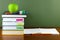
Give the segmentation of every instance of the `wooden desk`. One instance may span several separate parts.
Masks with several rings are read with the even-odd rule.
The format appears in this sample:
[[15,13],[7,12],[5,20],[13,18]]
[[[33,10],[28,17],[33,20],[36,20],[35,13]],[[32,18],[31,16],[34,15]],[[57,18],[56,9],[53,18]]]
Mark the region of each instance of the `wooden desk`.
[[2,40],[24,40],[24,36],[2,36]]
[[[59,35],[55,35],[45,34],[32,34],[34,35],[31,34],[29,35],[24,35],[24,40],[60,40],[60,34]],[[58,28],[56,29],[60,32],[60,28]]]
[[[35,34],[31,35],[33,34],[27,35],[21,36],[23,35],[19,36],[5,36],[1,35],[2,30],[1,32],[0,30],[0,40],[60,40],[60,34],[58,35],[53,35],[45,34],[47,35],[43,34]],[[58,28],[57,29],[60,33],[60,28]]]

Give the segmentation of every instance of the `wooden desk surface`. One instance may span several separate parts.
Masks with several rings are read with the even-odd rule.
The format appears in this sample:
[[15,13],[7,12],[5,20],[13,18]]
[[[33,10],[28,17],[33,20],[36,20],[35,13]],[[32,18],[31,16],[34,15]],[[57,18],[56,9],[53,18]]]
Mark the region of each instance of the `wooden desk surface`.
[[[31,35],[33,34],[21,36],[5,36],[1,35],[2,30],[1,32],[0,30],[0,40],[60,40],[60,34],[58,35],[53,35],[45,34],[47,35],[43,34],[37,34]],[[58,28],[57,29],[60,33],[60,28]]]
[[[45,34],[32,34],[34,35],[31,34],[29,35],[24,35],[24,40],[60,40],[60,34],[59,35],[55,35]],[[60,33],[60,28],[56,28],[59,32]]]
[[0,40],[24,40],[24,37],[22,36],[2,36]]

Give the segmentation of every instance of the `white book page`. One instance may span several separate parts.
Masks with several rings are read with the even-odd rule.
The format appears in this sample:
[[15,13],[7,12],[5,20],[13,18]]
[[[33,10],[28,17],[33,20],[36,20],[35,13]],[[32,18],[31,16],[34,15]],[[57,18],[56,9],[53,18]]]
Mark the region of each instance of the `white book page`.
[[40,29],[24,29],[24,34],[32,34],[39,33]]
[[59,32],[54,28],[40,28],[40,33],[43,34],[59,34]]
[[3,30],[13,30],[11,29],[16,30],[16,27],[2,27]]
[[16,25],[16,22],[2,22],[2,25]]
[[46,28],[37,28],[35,29],[24,29],[24,34],[34,34],[38,33],[43,34],[59,34],[59,32],[54,28],[52,29],[51,27],[50,29]]
[[3,18],[3,21],[16,21],[16,18]]

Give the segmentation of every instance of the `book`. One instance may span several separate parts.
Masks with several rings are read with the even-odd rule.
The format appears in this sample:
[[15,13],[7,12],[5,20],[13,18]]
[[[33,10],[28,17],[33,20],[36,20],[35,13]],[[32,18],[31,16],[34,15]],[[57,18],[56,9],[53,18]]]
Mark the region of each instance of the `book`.
[[13,25],[17,26],[18,25],[23,26],[24,24],[24,22],[2,22],[2,25]]
[[17,22],[16,25],[18,25],[19,27],[19,25],[23,26],[24,24],[24,22]]
[[34,29],[24,29],[24,34],[38,34],[36,33],[43,34],[59,34],[59,32],[54,28],[48,28],[50,29],[46,28],[38,28]]
[[13,31],[2,31],[2,35],[24,35],[24,31],[15,31],[11,30]]
[[15,18],[22,18],[20,17],[24,18],[28,16],[24,15],[2,15],[3,18],[7,17],[8,18],[12,18],[10,17]]
[[24,26],[4,26],[3,25],[2,30],[24,30]]
[[11,21],[20,22],[18,21],[24,22],[24,18],[3,18],[2,22],[3,20],[3,22],[6,21]]
[[2,15],[2,35],[24,35],[24,18],[28,17],[25,15]]

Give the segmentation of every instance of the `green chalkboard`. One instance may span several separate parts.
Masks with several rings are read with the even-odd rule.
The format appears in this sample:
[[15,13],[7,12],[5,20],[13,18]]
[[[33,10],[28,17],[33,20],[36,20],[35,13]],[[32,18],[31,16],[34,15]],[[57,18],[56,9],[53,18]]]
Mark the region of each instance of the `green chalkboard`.
[[60,0],[22,0],[22,6],[21,4],[22,8],[23,9],[24,9],[28,11],[29,12],[28,16],[25,20],[25,27],[59,27],[60,25]]
[[[7,7],[9,3],[17,3],[19,6],[19,10],[25,10],[29,12],[29,14],[27,16],[29,17],[25,18],[25,27],[59,27],[60,25],[60,0],[0,0],[0,14],[1,14],[8,9],[7,8]],[[0,20],[0,25],[1,23],[1,18]]]

